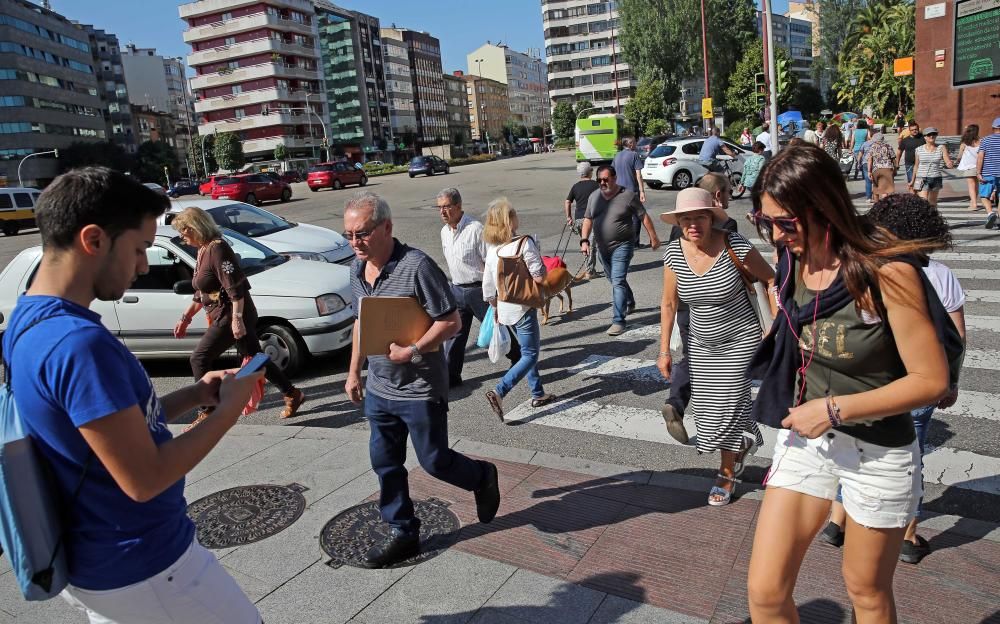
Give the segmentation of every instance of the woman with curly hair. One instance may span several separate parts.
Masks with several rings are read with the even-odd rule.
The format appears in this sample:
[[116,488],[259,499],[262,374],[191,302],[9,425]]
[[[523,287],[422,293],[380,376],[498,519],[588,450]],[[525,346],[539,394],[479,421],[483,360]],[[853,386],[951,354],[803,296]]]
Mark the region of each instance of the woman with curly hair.
[[941,241],[904,241],[857,214],[838,163],[817,147],[801,146],[779,152],[765,167],[756,185],[763,191],[753,196],[754,220],[762,237],[780,248],[775,294],[780,303],[778,318],[750,363],[749,376],[762,381],[752,416],[759,422],[780,429],[757,523],[748,578],[749,611],[754,622],[798,622],[793,596],[796,579],[808,547],[825,524],[838,488],[842,487],[847,519],[842,572],[858,623],[896,622],[893,578],[904,536],[920,496],[919,451],[910,410],[940,401],[949,391],[949,367],[938,323],[947,316],[939,301],[926,297],[927,281],[910,255],[945,247]]
[[843,134],[837,123],[831,123],[826,129],[819,142],[819,146],[839,164],[841,152],[846,146]]
[[[934,241],[946,247],[951,247],[952,240],[949,226],[939,212],[924,199],[912,194],[893,194],[877,202],[867,214],[867,218],[874,224],[884,228],[902,240]],[[925,264],[922,268],[963,341],[966,337],[964,312],[965,294],[958,280],[948,267],[925,256],[920,259]],[[958,397],[957,379],[954,379],[948,395],[938,402],[914,409],[911,413],[921,457],[923,456],[931,418],[935,408],[946,409],[954,405]],[[922,507],[922,496],[917,504],[915,517],[907,527],[899,560],[916,565],[929,551],[928,541],[916,534],[917,523]],[[834,503],[830,524],[823,531],[822,539],[838,547],[843,543],[843,529],[846,515],[842,503]]]

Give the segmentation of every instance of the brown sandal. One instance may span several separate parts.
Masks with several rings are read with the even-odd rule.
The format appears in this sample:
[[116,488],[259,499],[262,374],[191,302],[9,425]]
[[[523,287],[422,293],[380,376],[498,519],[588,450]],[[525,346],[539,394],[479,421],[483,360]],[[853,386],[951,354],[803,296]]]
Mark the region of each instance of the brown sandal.
[[491,408],[502,424],[504,421],[504,414],[502,406],[502,398],[495,391],[491,390],[485,393],[485,396]]
[[292,395],[288,395],[284,397],[285,408],[284,409],[279,416],[281,419],[285,419],[293,417],[297,414],[299,407],[305,402],[306,398],[302,390],[295,388]]
[[187,425],[183,430],[185,433],[191,430],[207,418],[211,412],[202,410],[199,410],[194,421]]

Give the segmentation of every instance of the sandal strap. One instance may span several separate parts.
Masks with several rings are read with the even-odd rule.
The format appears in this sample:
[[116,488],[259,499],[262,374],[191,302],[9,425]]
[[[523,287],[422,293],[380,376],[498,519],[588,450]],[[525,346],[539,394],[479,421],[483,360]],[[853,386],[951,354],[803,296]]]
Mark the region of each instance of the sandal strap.
[[732,483],[742,483],[742,480],[736,477],[732,477],[725,475],[721,473],[717,473],[716,478],[723,479]]

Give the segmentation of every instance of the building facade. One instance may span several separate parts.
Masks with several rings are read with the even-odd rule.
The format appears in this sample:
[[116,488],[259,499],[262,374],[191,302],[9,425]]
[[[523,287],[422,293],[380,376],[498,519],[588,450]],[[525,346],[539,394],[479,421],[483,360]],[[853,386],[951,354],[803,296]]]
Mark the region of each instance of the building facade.
[[395,161],[403,155],[412,151],[417,141],[417,123],[412,75],[407,46],[396,30],[383,28],[381,32],[385,76],[390,118],[390,133],[396,148]]
[[401,28],[392,27],[383,30],[384,35],[395,41],[400,41],[405,44],[411,76],[416,124],[416,139],[421,146],[448,143],[448,120],[445,102],[445,90],[439,40],[425,32]]
[[153,48],[138,48],[133,43],[124,47],[122,58],[130,102],[134,106],[145,107],[170,114],[173,131],[172,145],[177,152],[180,167],[183,175],[193,175],[199,163],[194,163],[193,143],[197,134],[193,99],[187,85],[185,66],[181,58],[161,57]]
[[[104,114],[104,104],[94,65],[93,54],[87,34],[61,15],[24,0],[0,0],[0,184],[18,185],[17,169],[22,159],[29,154],[66,147],[75,142],[99,142],[108,139],[108,129]],[[40,156],[26,160],[21,170],[23,183],[40,187],[52,180],[58,173],[58,162],[50,156]]]
[[133,133],[134,126],[129,106],[129,95],[123,66],[122,53],[117,36],[89,25],[78,26],[87,36],[91,50],[93,65],[98,82],[98,90],[103,102],[103,111],[108,139],[117,144],[130,153],[136,153],[138,143]]
[[321,89],[320,53],[317,42],[314,4],[308,0],[261,0],[253,5],[241,0],[200,0],[179,6],[179,16],[189,24],[182,37],[193,49],[186,61],[196,74],[189,83],[194,93],[199,136],[231,131],[239,135],[248,162],[277,162],[273,152],[278,145],[285,146],[292,166],[303,166],[324,156],[323,126],[329,118],[325,89]]
[[507,85],[512,118],[515,123],[525,126],[529,131],[536,126],[540,126],[548,133],[551,120],[551,106],[548,93],[548,71],[546,63],[536,56],[515,51],[505,45],[488,43],[467,55],[468,73],[501,82]]
[[134,121],[134,130],[136,138],[139,143],[150,142],[162,142],[175,146],[176,127],[173,115],[166,111],[144,105],[138,105],[132,104],[130,108],[132,117]]
[[491,146],[505,141],[504,134],[504,125],[510,118],[510,109],[507,86],[501,82],[494,80],[466,74],[465,78],[468,101],[468,111],[472,139]]
[[347,155],[358,161],[383,157],[390,143],[391,131],[388,99],[379,22],[377,18],[341,8],[327,2],[316,2],[316,21],[321,63],[321,81],[328,101],[329,115],[326,121],[329,128],[329,142],[333,153]]
[[[795,72],[801,84],[813,85],[813,42],[812,38],[813,26],[811,22],[805,20],[772,13],[772,36],[771,40],[775,42],[776,46],[785,49],[791,56],[791,70]],[[757,19],[756,24],[758,36],[763,37],[762,25],[764,18],[763,12],[757,11]]]
[[471,129],[469,117],[469,101],[466,83],[463,72],[457,71],[452,75],[444,74],[446,101],[446,109],[448,117],[448,140],[451,144],[460,146],[468,144],[471,139]]
[[546,52],[549,97],[553,107],[560,102],[574,103],[583,100],[589,101],[602,112],[619,112],[636,88],[638,81],[623,58],[617,40],[619,21],[617,1],[561,0],[542,0],[541,4]]

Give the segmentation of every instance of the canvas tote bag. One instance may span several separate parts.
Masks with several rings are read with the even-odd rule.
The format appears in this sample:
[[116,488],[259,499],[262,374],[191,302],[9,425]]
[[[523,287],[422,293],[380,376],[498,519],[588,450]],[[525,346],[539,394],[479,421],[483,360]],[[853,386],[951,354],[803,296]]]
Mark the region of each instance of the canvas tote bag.
[[529,237],[523,235],[519,240],[514,256],[507,257],[498,255],[498,272],[497,279],[498,300],[523,305],[538,309],[544,304],[545,296],[543,286],[535,282],[523,257],[523,246]]

